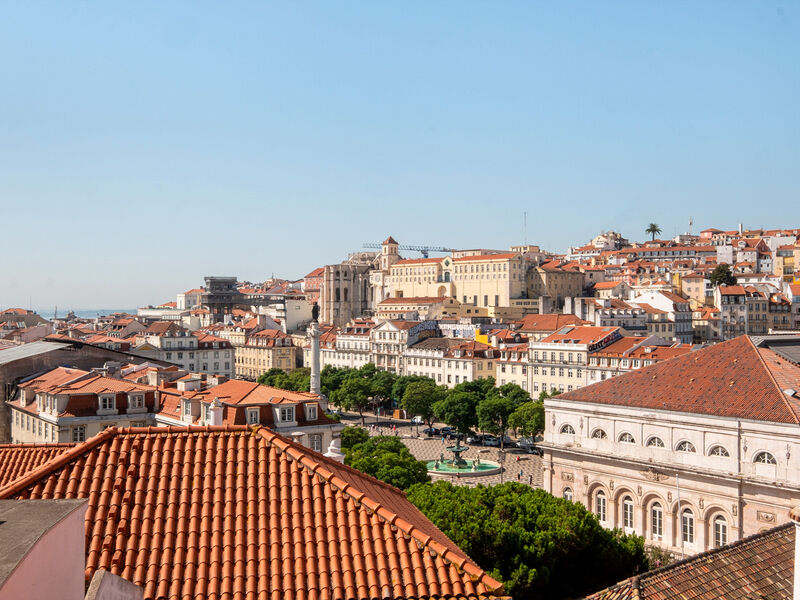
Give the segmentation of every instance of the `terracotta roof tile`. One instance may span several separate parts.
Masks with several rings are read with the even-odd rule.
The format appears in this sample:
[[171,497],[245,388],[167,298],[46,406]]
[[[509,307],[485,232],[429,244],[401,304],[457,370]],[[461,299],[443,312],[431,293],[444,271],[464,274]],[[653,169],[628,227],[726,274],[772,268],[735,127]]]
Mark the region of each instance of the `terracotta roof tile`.
[[241,600],[252,598],[325,598],[331,600],[386,598],[490,597],[503,593],[502,586],[473,563],[398,490],[262,428],[228,427],[109,429],[1,489],[0,498],[89,498],[86,520],[86,580],[102,568],[142,586],[146,600],[190,598]]
[[69,449],[75,446],[75,444],[65,443],[54,443],[50,444],[0,444],[0,487],[7,485],[16,479],[28,473]]
[[790,523],[710,551],[701,553],[679,562],[639,575],[587,597],[585,600],[715,600],[722,598],[729,600],[753,600],[757,598],[792,599],[794,564],[794,525]]
[[756,347],[748,336],[740,337],[663,361],[635,371],[560,395],[558,400],[566,400],[700,414],[704,414],[763,421],[800,424],[800,403],[785,394],[782,387],[792,382],[791,389],[800,390],[800,368],[790,363],[771,350]]

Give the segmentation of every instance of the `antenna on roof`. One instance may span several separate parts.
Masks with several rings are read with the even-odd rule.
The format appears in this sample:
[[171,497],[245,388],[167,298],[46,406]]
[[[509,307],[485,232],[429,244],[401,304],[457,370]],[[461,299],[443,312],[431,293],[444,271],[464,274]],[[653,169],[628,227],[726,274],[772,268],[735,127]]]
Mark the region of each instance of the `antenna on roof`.
[[523,211],[524,232],[524,245],[527,246],[527,211]]

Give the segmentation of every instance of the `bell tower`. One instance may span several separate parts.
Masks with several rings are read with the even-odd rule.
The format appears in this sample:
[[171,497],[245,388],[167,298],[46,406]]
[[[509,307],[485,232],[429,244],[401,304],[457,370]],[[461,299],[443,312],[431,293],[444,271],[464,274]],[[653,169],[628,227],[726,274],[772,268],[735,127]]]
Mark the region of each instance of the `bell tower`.
[[390,236],[382,242],[381,246],[380,267],[381,271],[388,271],[390,267],[400,259],[398,251],[398,242],[392,237]]

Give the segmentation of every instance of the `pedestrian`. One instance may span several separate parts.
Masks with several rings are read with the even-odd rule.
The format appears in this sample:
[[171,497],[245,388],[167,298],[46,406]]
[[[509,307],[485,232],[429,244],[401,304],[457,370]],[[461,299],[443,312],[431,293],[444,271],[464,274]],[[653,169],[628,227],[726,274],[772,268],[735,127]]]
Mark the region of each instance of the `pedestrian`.
[[520,471],[517,475],[518,482],[521,478],[522,472]]
[[516,456],[516,462],[519,462],[520,458],[519,456]]
[[532,487],[533,481],[532,475],[529,475],[529,485],[531,485]]
[[445,437],[443,434],[441,437],[441,442],[443,446],[445,442]]

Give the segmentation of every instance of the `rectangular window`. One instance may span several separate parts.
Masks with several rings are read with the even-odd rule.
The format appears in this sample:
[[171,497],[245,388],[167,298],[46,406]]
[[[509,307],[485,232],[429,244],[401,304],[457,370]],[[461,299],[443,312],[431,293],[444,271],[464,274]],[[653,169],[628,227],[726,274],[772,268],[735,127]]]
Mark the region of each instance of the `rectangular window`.
[[294,421],[294,407],[280,408],[280,422],[290,422]]
[[100,410],[113,410],[115,407],[115,396],[100,396]]
[[247,408],[246,413],[247,423],[252,425],[259,423],[259,408]]
[[85,441],[85,426],[78,426],[72,428],[72,442],[81,442]]
[[317,406],[315,405],[309,405],[305,408],[307,408],[307,420],[312,421],[316,420],[317,418]]
[[144,396],[139,394],[130,396],[129,404],[129,408],[140,408],[144,407]]
[[660,505],[655,504],[651,510],[651,526],[652,530],[651,534],[653,539],[661,540],[663,535],[663,512]]
[[317,452],[321,452],[322,448],[322,436],[319,434],[312,434],[309,440],[311,449]]

